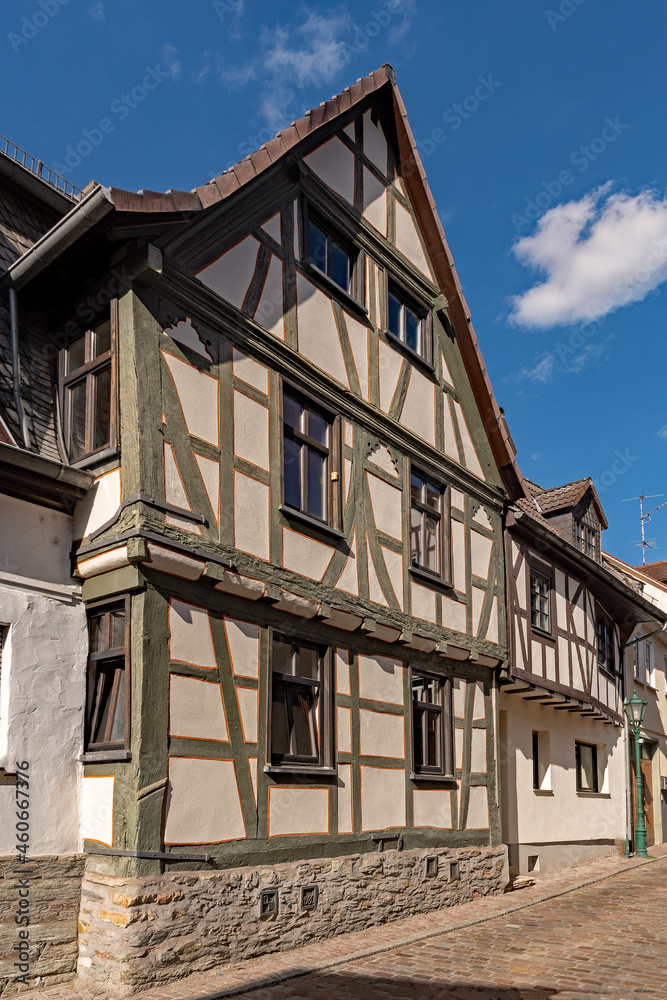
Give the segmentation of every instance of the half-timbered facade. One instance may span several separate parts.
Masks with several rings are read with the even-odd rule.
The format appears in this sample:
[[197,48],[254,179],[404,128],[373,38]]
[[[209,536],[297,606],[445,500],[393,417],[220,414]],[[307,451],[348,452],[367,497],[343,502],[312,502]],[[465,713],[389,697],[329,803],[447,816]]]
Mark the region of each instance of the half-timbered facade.
[[238,957],[503,889],[506,877],[500,813],[497,675],[507,666],[502,523],[505,500],[521,495],[511,439],[492,394],[467,310],[391,70],[386,66],[314,111],[232,169],[194,192],[132,193],[90,185],[77,208],[11,267],[10,277],[19,299],[45,315],[59,347],[54,386],[57,434],[70,462],[95,474],[95,487],[75,512],[73,570],[82,582],[90,633],[84,746],[83,833],[89,854],[81,916],[81,971],[110,983],[139,984],[181,975]]
[[612,565],[603,561],[599,535],[608,525],[592,480],[586,479],[547,491],[524,479],[525,496],[510,507],[507,517],[506,550],[509,675],[500,696],[500,726],[503,766],[503,828],[512,867],[522,874],[558,868],[607,853],[624,843],[626,827],[626,750],[623,735],[623,701],[625,694],[622,651],[637,622],[655,621],[656,609],[641,593],[641,587],[630,587]]

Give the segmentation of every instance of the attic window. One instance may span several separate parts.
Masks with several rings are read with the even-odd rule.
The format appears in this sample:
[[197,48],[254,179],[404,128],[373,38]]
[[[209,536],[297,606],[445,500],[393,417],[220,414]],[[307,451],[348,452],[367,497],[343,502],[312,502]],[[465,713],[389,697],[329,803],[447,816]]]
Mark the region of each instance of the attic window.
[[362,256],[350,238],[345,235],[322,214],[314,209],[303,200],[305,249],[304,259],[311,268],[311,273],[319,272],[328,279],[329,288],[332,283],[357,302],[363,305],[364,295],[364,272]]
[[597,531],[585,525],[580,521],[575,521],[576,542],[576,546],[580,551],[594,559],[597,559]]
[[427,311],[392,280],[387,282],[387,332],[398,340],[410,350],[428,362],[431,362],[431,337],[429,327]]

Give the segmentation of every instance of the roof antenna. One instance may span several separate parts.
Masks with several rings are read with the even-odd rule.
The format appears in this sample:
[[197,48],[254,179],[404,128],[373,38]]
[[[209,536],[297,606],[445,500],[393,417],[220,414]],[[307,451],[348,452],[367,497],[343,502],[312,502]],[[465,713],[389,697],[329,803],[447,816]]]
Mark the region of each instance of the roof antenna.
[[621,502],[628,502],[639,499],[640,507],[641,541],[634,544],[642,546],[642,563],[644,566],[646,562],[645,553],[646,548],[652,548],[655,539],[645,540],[644,521],[650,521],[652,514],[663,507],[667,506],[667,501],[648,512],[644,513],[643,508],[643,500],[649,498],[658,498],[664,496],[663,493],[658,495],[643,495],[633,498],[627,498]]

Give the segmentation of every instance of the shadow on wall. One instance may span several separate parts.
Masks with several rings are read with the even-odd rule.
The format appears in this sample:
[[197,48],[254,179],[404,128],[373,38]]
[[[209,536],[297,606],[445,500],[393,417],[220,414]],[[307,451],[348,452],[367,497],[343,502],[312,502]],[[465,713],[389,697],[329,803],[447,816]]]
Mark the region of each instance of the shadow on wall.
[[[415,980],[398,977],[394,978],[365,977],[332,970],[287,981],[284,985],[250,992],[245,996],[250,1000],[331,1000],[397,1000],[557,1000],[571,1000],[582,997],[578,991],[568,991],[562,992],[554,988],[535,986],[520,988],[461,983],[441,975],[435,983],[432,979]],[[592,995],[587,991],[586,996],[592,1000]]]

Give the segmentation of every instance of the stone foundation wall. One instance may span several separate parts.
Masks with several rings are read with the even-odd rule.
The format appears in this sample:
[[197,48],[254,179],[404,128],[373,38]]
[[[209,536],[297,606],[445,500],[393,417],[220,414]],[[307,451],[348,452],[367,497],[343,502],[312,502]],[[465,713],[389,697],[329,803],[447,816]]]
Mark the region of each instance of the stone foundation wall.
[[[82,895],[79,973],[123,994],[164,983],[223,964],[295,947],[351,931],[502,892],[508,875],[506,847],[493,848],[439,849],[380,852],[329,859],[219,871],[176,872],[127,880],[87,870]],[[263,890],[278,890],[278,913],[260,914],[260,898]],[[438,874],[427,876],[427,858],[438,857]],[[315,909],[302,909],[302,889],[309,904],[316,900]],[[458,862],[459,878],[451,869],[451,862]]]
[[[73,979],[76,970],[78,949],[77,940],[77,921],[80,907],[82,879],[85,865],[85,855],[52,855],[31,857],[24,865],[13,855],[0,857],[0,997],[7,997],[37,985],[46,987]],[[26,976],[28,983],[21,982],[20,977]]]

